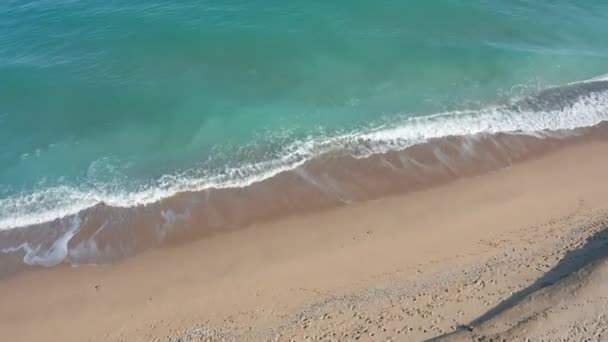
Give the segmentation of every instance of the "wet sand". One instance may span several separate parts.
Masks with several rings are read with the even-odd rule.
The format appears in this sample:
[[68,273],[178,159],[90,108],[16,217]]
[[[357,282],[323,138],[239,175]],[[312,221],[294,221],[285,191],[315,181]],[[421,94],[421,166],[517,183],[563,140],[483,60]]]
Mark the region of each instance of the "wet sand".
[[608,167],[608,142],[591,141],[560,148],[546,155],[486,175],[454,181],[434,188],[331,209],[251,224],[248,228],[211,235],[190,243],[156,249],[111,266],[61,267],[28,271],[0,280],[0,333],[6,341],[99,341],[298,340],[423,340],[437,337],[454,340],[476,338],[512,339],[522,337],[551,339],[589,337],[599,340],[606,339],[608,297],[606,267],[608,215],[608,184],[605,180]]
[[[123,207],[100,203],[76,214],[48,222],[7,230],[0,230],[0,278],[18,272],[28,265],[53,266],[60,264],[105,264],[117,262],[162,245],[174,245],[240,229],[252,225],[291,216],[308,214],[356,203],[409,193],[443,185],[457,180],[481,175],[533,159],[564,147],[587,141],[605,141],[608,136],[608,123],[601,123],[595,126],[569,130],[528,133],[519,132],[442,137],[411,146],[403,150],[373,153],[364,158],[355,156],[344,150],[320,155],[295,168],[251,184],[233,187],[206,188],[200,191],[185,191],[150,204]],[[356,146],[364,150],[369,142],[362,140]]]

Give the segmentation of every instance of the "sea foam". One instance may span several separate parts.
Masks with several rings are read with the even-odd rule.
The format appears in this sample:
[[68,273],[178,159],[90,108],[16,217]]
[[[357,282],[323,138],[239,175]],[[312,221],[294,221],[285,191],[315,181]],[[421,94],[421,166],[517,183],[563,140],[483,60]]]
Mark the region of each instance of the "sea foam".
[[[314,158],[331,152],[344,151],[357,158],[365,158],[374,154],[402,150],[413,145],[441,137],[474,135],[484,133],[548,134],[552,131],[573,129],[592,126],[608,119],[608,84],[603,77],[568,85],[557,89],[563,89],[564,96],[570,96],[558,109],[540,110],[515,102],[507,105],[491,106],[477,110],[454,111],[415,117],[405,115],[394,123],[375,128],[329,137],[319,137],[294,142],[286,146],[275,158],[227,169],[215,174],[196,172],[184,172],[166,175],[133,191],[120,190],[120,185],[103,184],[91,189],[84,189],[68,186],[58,186],[0,199],[0,230],[7,230],[39,224],[70,216],[101,203],[114,207],[127,208],[147,205],[183,192],[194,192],[208,189],[239,188],[248,186],[296,168]],[[542,103],[542,98],[530,97],[521,102],[528,105],[537,102]],[[577,88],[592,83],[597,86],[591,91],[580,92]],[[190,176],[194,173],[203,176]]]

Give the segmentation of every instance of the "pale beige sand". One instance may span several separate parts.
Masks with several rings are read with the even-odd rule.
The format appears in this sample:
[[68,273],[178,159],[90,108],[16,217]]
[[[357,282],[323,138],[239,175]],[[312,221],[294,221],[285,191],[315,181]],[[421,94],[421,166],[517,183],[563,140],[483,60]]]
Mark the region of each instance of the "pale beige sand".
[[[42,341],[267,340],[421,340],[455,332],[445,338],[457,340],[488,337],[497,340],[528,336],[531,340],[588,337],[598,340],[608,340],[606,311],[608,298],[606,257],[608,217],[608,143],[590,142],[573,146],[509,169],[412,194],[388,198],[298,217],[288,218],[210,237],[179,247],[158,249],[116,265],[103,267],[56,268],[25,273],[0,281],[0,341]],[[504,310],[489,311],[505,300],[513,304]]]

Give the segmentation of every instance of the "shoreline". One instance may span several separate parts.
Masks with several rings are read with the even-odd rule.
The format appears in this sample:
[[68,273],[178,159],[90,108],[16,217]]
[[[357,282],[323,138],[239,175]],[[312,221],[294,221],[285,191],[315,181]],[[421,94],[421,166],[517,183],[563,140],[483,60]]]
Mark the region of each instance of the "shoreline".
[[43,224],[0,232],[0,279],[33,266],[113,264],[159,247],[179,245],[259,224],[300,215],[305,215],[387,197],[405,195],[448,184],[459,180],[482,175],[529,161],[570,146],[593,141],[605,141],[608,131],[608,123],[603,122],[592,127],[532,134],[506,133],[445,137],[409,147],[404,150],[371,155],[365,158],[357,158],[341,153],[327,155],[314,159],[295,169],[281,173],[269,179],[241,188],[207,190],[199,192],[186,192],[150,205],[130,208],[113,207],[101,204],[75,215]]
[[[43,340],[51,335],[62,341],[115,341],[186,340],[302,340],[326,333],[326,339],[345,340],[356,335],[362,340],[375,340],[381,337],[420,340],[447,334],[481,316],[517,290],[526,288],[562,260],[568,252],[585,244],[586,239],[606,228],[608,213],[607,185],[603,181],[608,161],[601,157],[608,154],[608,142],[587,140],[501,170],[402,195],[396,195],[326,210],[253,224],[246,228],[214,235],[185,244],[177,244],[149,251],[111,266],[60,267],[23,272],[0,281],[0,292],[12,295],[0,297],[0,326],[6,339],[14,341]],[[333,332],[347,336],[329,336]]]

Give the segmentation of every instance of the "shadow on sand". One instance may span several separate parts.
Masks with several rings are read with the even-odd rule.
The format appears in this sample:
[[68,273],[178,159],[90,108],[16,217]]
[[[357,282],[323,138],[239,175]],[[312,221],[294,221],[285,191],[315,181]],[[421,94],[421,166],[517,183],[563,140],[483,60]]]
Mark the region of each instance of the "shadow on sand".
[[541,289],[554,284],[571,274],[581,270],[595,261],[608,257],[608,224],[602,222],[604,229],[590,237],[581,248],[568,252],[558,263],[558,264],[529,286],[517,292],[467,325],[460,326],[456,331],[430,339],[429,341],[439,341],[451,337],[451,335],[464,331],[474,331],[476,327],[494,318],[509,309],[515,306],[527,297],[537,291]]

